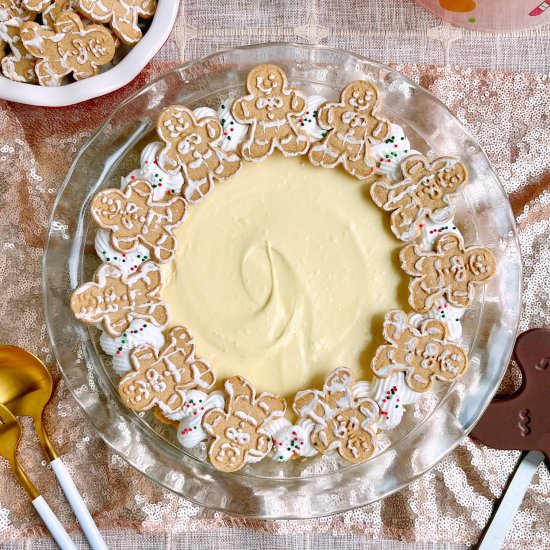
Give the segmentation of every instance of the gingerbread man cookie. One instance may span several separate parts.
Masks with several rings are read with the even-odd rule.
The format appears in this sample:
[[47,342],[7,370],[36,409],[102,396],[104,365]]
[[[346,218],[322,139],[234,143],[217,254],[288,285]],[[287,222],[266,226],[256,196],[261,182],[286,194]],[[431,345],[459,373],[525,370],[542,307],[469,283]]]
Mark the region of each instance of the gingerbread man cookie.
[[155,13],[157,5],[156,0],[78,0],[77,9],[81,14],[95,22],[109,24],[113,31],[120,39],[125,44],[130,46],[136,44],[143,36],[138,24],[138,18],[149,19],[153,17]]
[[494,398],[472,432],[472,437],[489,446],[499,449],[538,450],[542,452],[550,459],[550,429],[548,421],[550,402],[550,328],[542,328],[525,331],[517,339],[514,352],[514,356],[522,372],[522,387],[511,396]]
[[256,397],[256,391],[248,381],[238,375],[227,380],[224,385],[228,398],[225,411],[218,408],[208,411],[203,418],[203,426],[205,431],[215,439],[210,445],[208,453],[212,465],[221,471],[232,472],[239,470],[247,463],[259,461],[267,455],[271,448],[272,443],[266,427],[272,420],[284,416],[286,409],[286,402],[283,397],[269,393],[263,393]]
[[265,64],[256,67],[250,71],[246,83],[248,94],[238,99],[233,103],[231,111],[234,118],[239,124],[250,125],[246,141],[242,144],[241,155],[245,160],[254,161],[261,161],[273,153],[276,148],[287,156],[295,156],[305,154],[309,148],[310,142],[306,134],[301,132],[295,119],[305,113],[307,106],[307,98],[303,92],[289,87],[286,75],[279,67],[269,64]]
[[373,371],[379,378],[386,378],[397,372],[402,371],[406,373],[405,379],[410,388],[418,392],[425,392],[430,388],[434,380],[452,382],[465,373],[468,365],[468,359],[465,351],[461,346],[448,341],[448,332],[447,325],[442,321],[434,319],[423,320],[418,328],[414,325],[403,311],[393,310],[386,314],[384,324],[384,338],[390,345],[383,345],[378,348],[371,365]]
[[20,29],[21,23],[16,20],[11,20],[6,22],[0,22],[0,41],[4,46],[9,45],[11,52],[10,54],[2,57],[1,62],[2,74],[11,80],[20,82],[31,83],[37,83],[37,78],[35,68],[36,59],[28,53],[21,40],[20,33]]
[[422,224],[426,217],[436,223],[446,223],[453,217],[453,209],[451,201],[463,185],[467,183],[468,173],[464,164],[457,159],[450,157],[442,157],[435,160],[431,163],[420,153],[407,157],[401,164],[404,180],[394,183],[382,178],[371,186],[371,194],[375,203],[384,210],[392,212],[391,219],[391,229],[397,238],[404,241],[411,241],[420,233]]
[[169,319],[167,307],[162,301],[159,294],[162,281],[162,274],[159,266],[150,261],[141,265],[135,273],[125,274],[116,267],[109,264],[102,264],[95,273],[93,282],[86,283],[77,288],[72,294],[70,304],[76,318],[86,323],[96,325],[101,324],[104,330],[110,335],[115,337],[119,336],[126,330],[134,319],[141,319],[160,327],[166,325]]
[[471,304],[475,295],[475,287],[487,283],[496,271],[496,261],[494,256],[488,249],[480,247],[465,247],[462,237],[456,234],[444,234],[436,240],[434,251],[426,251],[412,243],[404,247],[400,253],[401,267],[409,275],[413,277],[409,285],[409,302],[415,311],[423,313],[428,312],[435,304],[438,299],[444,297],[452,306],[464,308]]
[[191,110],[183,106],[173,105],[163,110],[158,119],[157,130],[159,135],[166,145],[158,154],[157,162],[162,169],[170,173],[175,173],[181,169],[185,180],[183,191],[185,198],[191,202],[198,202],[213,189],[215,180],[223,181],[233,176],[241,169],[241,159],[233,152],[225,152],[220,145],[222,130],[221,124],[217,118],[208,116],[197,119]]
[[108,189],[95,195],[92,201],[90,209],[94,219],[101,228],[111,230],[111,242],[114,248],[123,253],[129,252],[137,248],[140,241],[152,249],[152,258],[162,263],[171,260],[176,248],[176,241],[172,230],[182,223],[186,214],[186,201],[181,197],[176,197],[164,202],[153,200],[154,189],[147,181],[133,180],[124,191],[116,189]]
[[381,143],[390,136],[390,124],[388,120],[378,114],[381,102],[379,96],[379,91],[375,85],[365,80],[358,80],[347,85],[342,91],[339,102],[327,102],[319,109],[317,117],[318,123],[327,133],[322,142],[313,146],[309,154],[309,158],[312,164],[329,168],[333,168],[341,164],[347,172],[361,180],[369,178],[377,167],[371,152],[371,145]]
[[64,77],[72,73],[75,79],[79,80],[96,75],[99,71],[99,67],[108,63],[112,60],[115,52],[115,43],[109,31],[100,25],[89,25],[85,27],[77,14],[70,12],[65,12],[54,22],[55,31],[43,26],[30,22],[23,24],[21,31],[21,38],[25,47],[29,53],[40,59],[35,68],[39,83],[46,86],[57,86],[61,84]]
[[183,327],[175,327],[168,333],[166,346],[160,351],[150,345],[141,345],[133,349],[131,356],[132,371],[123,377],[119,385],[119,392],[124,402],[132,409],[136,411],[146,411],[157,405],[162,414],[173,414],[183,409],[186,404],[186,393],[192,390],[210,390],[215,382],[215,375],[207,363],[195,357],[195,348],[192,337],[188,330]]
[[376,449],[376,429],[375,425],[379,417],[379,408],[375,401],[365,396],[358,396],[354,390],[355,382],[353,372],[346,368],[338,368],[329,374],[326,379],[322,390],[306,390],[297,393],[293,405],[294,410],[301,420],[309,419],[315,424],[310,437],[313,447],[323,454],[335,448],[342,458],[351,463],[362,463],[372,456]]

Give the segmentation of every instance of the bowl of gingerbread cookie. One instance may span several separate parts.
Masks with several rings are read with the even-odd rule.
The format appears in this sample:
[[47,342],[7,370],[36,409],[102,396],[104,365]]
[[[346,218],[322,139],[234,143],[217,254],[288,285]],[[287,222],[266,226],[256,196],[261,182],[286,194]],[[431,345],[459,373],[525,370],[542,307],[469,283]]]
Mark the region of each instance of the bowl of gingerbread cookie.
[[134,79],[166,41],[175,22],[179,4],[169,0],[106,0],[100,3],[93,0],[0,0],[0,98],[25,104],[49,107],[67,106],[107,94],[122,87]]

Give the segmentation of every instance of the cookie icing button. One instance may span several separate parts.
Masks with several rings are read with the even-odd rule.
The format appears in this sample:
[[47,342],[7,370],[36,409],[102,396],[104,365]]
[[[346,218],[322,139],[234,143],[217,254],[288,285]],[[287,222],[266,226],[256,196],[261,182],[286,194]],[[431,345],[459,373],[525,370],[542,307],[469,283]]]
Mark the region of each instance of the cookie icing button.
[[180,171],[174,174],[165,171],[158,165],[157,156],[164,145],[160,142],[152,142],[145,146],[140,157],[141,168],[133,170],[128,176],[121,178],[121,188],[125,189],[128,184],[136,180],[147,181],[153,189],[153,199],[158,201],[166,199],[169,196],[175,196],[180,195],[184,180],[183,176]]
[[154,325],[140,320],[133,320],[127,329],[121,336],[114,337],[103,331],[100,338],[100,345],[104,352],[112,357],[113,370],[119,375],[123,375],[131,370],[130,354],[133,349],[143,344],[147,344],[159,349],[163,347],[165,342],[163,331]]

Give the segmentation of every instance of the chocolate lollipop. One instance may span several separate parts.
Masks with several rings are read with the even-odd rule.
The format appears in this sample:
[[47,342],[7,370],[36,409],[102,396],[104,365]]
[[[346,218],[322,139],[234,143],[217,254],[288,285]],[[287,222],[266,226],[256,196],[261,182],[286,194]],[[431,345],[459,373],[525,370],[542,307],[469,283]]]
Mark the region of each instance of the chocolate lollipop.
[[508,397],[494,399],[470,435],[481,442],[496,449],[515,450],[540,450],[550,459],[550,370],[550,329],[533,329],[521,334],[517,339],[514,352],[514,356],[522,372],[523,380],[521,388],[515,393]]
[[487,445],[498,449],[513,450],[530,450],[521,459],[478,546],[478,550],[491,550],[501,547],[532,478],[544,457],[550,458],[550,425],[547,420],[550,409],[550,329],[533,329],[523,333],[517,338],[514,353],[515,358],[522,372],[523,380],[521,388],[511,396],[494,399],[472,432],[472,437]]

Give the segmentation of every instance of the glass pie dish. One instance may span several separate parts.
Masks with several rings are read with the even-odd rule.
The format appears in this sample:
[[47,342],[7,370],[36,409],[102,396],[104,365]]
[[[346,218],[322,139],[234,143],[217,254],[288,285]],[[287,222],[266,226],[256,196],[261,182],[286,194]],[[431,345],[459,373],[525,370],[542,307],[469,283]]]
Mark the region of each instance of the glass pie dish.
[[[437,99],[392,69],[345,52],[322,47],[286,44],[268,44],[227,50],[170,71],[124,102],[89,141],[76,159],[59,194],[52,215],[43,268],[44,302],[49,332],[60,368],[72,393],[101,436],[111,448],[151,480],[201,505],[252,518],[309,518],[341,512],[382,498],[406,485],[434,465],[467,435],[490,401],[506,369],[515,338],[521,303],[521,261],[513,216],[505,194],[482,149],[457,120]],[[283,463],[263,461],[232,474],[221,473],[209,464],[204,448],[188,450],[178,446],[174,429],[161,422],[152,412],[136,413],[125,407],[117,392],[118,378],[111,368],[110,358],[100,350],[98,330],[77,323],[69,306],[70,292],[90,278],[99,262],[93,251],[95,231],[88,208],[91,198],[100,190],[110,186],[139,165],[139,155],[145,144],[153,140],[157,117],[164,107],[178,103],[192,108],[217,105],[229,92],[242,92],[248,71],[259,63],[275,63],[285,71],[291,83],[308,93],[334,98],[347,83],[364,77],[378,84],[383,100],[383,114],[404,128],[413,148],[432,156],[449,155],[459,157],[469,168],[470,181],[458,198],[455,219],[467,243],[478,243],[491,249],[497,260],[497,275],[481,290],[462,318],[462,341],[468,350],[470,367],[464,377],[449,386],[440,386],[407,409],[406,419],[395,429],[385,432],[377,455],[361,465],[346,464],[331,455]]]

